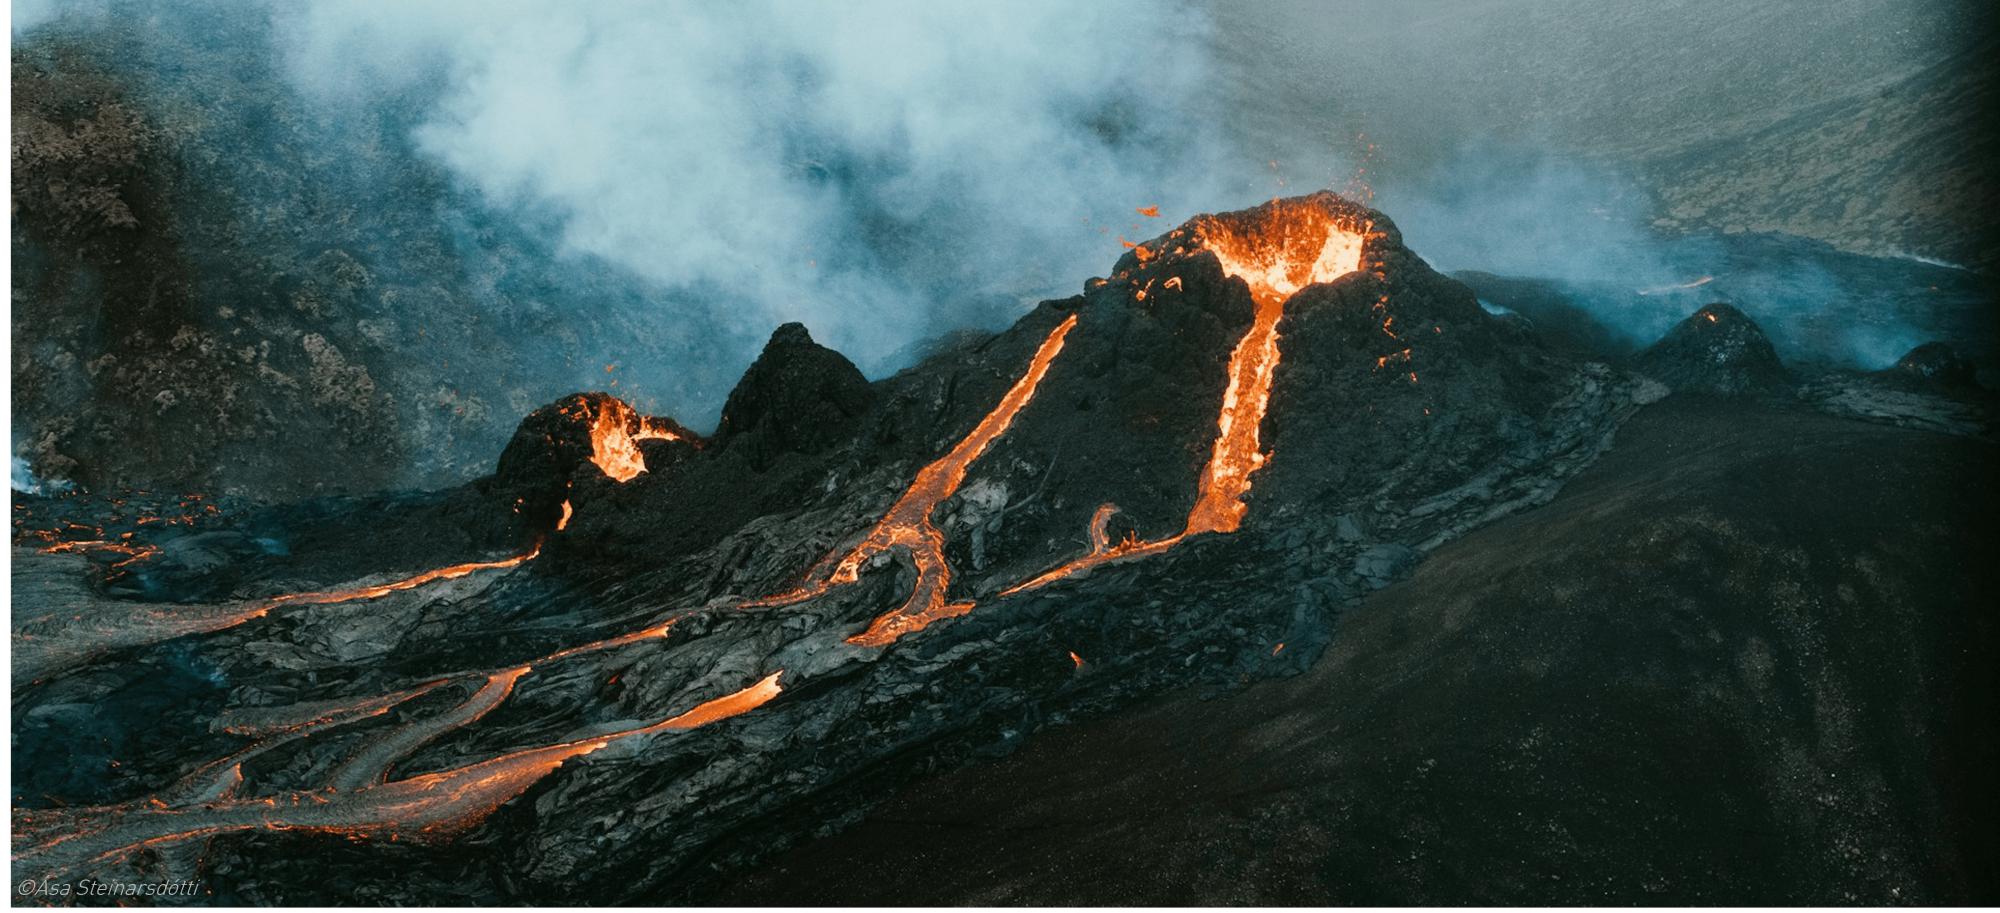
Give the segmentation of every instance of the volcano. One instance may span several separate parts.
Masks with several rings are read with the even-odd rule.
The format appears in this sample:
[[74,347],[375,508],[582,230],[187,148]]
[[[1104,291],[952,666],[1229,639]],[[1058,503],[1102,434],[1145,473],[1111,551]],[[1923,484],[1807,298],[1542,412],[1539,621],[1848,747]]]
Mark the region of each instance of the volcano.
[[[1108,719],[1139,702],[1170,716],[1180,702],[1320,669],[1350,613],[1382,613],[1442,574],[1434,557],[1492,540],[1494,525],[1537,516],[1663,398],[1762,396],[1844,434],[1921,434],[1821,412],[1834,396],[1801,396],[1754,322],[1728,306],[1705,308],[1638,359],[1591,358],[1484,310],[1467,287],[1427,266],[1385,214],[1327,192],[1199,218],[1132,247],[1076,297],[1043,302],[1003,332],[956,340],[915,367],[874,382],[796,323],[778,328],[707,436],[597,391],[570,396],[528,414],[487,477],[441,492],[246,509],[101,551],[17,537],[15,584],[51,607],[16,615],[16,877],[209,879],[225,902],[572,901],[704,900],[772,885],[743,879],[791,846],[838,847],[849,827],[905,786],[1010,754],[1050,726]],[[80,728],[116,763],[116,775],[27,762]],[[854,867],[899,870],[895,849],[858,843],[837,874],[790,855],[784,865],[853,880]],[[1978,419],[1944,445],[1957,459],[1992,462]],[[1952,899],[1972,889],[1940,877],[1921,896]],[[1406,609],[1408,622],[1454,630],[1462,621]],[[1493,581],[1469,573],[1454,591],[1474,594]],[[1992,758],[1983,736],[1966,756]]]

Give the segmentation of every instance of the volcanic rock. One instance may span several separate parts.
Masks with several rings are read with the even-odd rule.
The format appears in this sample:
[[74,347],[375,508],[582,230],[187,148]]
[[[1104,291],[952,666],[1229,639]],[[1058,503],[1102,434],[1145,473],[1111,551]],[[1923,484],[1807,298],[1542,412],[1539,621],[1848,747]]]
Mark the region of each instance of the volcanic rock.
[[1712,303],[1699,309],[1636,358],[1635,369],[1662,382],[1675,391],[1729,395],[1771,391],[1787,382],[1788,376],[1768,338],[1757,324],[1735,307],[1725,303]]
[[1989,553],[2000,528],[1989,443],[1821,416],[1788,402],[1676,398],[1645,410],[1620,429],[1618,444],[1545,507],[1497,523],[1439,549],[1407,579],[1342,614],[1331,650],[1307,673],[1211,699],[1189,688],[1123,714],[1050,731],[1013,756],[919,779],[854,828],[806,843],[738,876],[710,880],[695,902],[719,905],[1206,905],[1641,904],[1991,904],[2000,888],[1992,814],[2000,810],[1999,618],[1973,607],[2000,582]]
[[[393,808],[443,816],[453,837],[375,820],[377,791],[341,791],[310,807],[313,825],[386,838],[355,846],[261,836],[263,806],[200,811],[236,814],[207,857],[216,870],[259,872],[263,880],[226,886],[239,903],[341,898],[575,899],[581,884],[600,902],[689,897],[699,873],[736,872],[829,822],[847,822],[909,776],[1012,750],[1039,729],[1195,685],[1216,689],[1307,669],[1358,596],[1421,568],[1427,555],[1478,527],[1547,502],[1612,443],[1616,429],[1649,397],[1647,383],[1552,349],[1482,311],[1468,288],[1428,268],[1384,215],[1328,193],[1199,218],[1136,246],[1080,296],[1041,303],[1006,331],[962,345],[864,389],[846,360],[784,327],[737,390],[715,442],[643,441],[609,456],[593,443],[601,429],[631,437],[654,424],[605,394],[576,394],[527,417],[490,478],[417,504],[328,505],[310,527],[287,528],[291,555],[318,555],[314,574],[250,576],[248,586],[370,592],[366,600],[199,608],[230,623],[174,642],[122,639],[115,680],[90,686],[110,719],[132,710],[121,689],[156,668],[195,668],[215,686],[146,717],[156,740],[126,752],[125,763],[171,781],[233,749],[180,743],[173,734],[243,706],[374,700],[449,679],[450,689],[269,748],[244,769],[244,799],[319,788],[360,740],[407,746],[391,777],[456,776],[529,749],[571,746],[773,682],[766,704],[708,726],[636,736],[522,775],[518,792],[462,809],[428,800]],[[393,590],[379,563],[338,573],[341,557],[395,551],[403,562],[496,567]],[[122,837],[95,832],[38,854],[37,865],[90,865]],[[86,682],[76,673],[19,698],[23,714]],[[75,799],[99,806],[147,798],[137,782]],[[479,534],[441,535],[453,518],[474,518]],[[512,541],[488,529],[490,516],[513,517]],[[503,694],[491,708],[458,710],[481,692]]]
[[1917,346],[1898,360],[1891,370],[1896,375],[1929,386],[1960,389],[1977,387],[1976,368],[1970,361],[1962,358],[1952,346],[1943,342],[1931,342]]
[[[514,505],[526,524],[535,529],[551,529],[558,521],[563,503],[576,483],[606,480],[606,469],[596,464],[601,438],[614,437],[622,446],[631,447],[636,470],[643,471],[685,455],[700,437],[669,418],[643,416],[608,392],[578,393],[539,408],[523,419],[500,457],[494,474],[481,485],[497,499]],[[642,441],[636,438],[649,426],[672,436],[669,440]]]
[[817,454],[852,436],[874,398],[874,390],[858,369],[844,356],[815,342],[803,324],[789,323],[776,329],[766,346],[727,398],[715,436],[716,444],[742,454],[752,468],[761,472],[786,453]]

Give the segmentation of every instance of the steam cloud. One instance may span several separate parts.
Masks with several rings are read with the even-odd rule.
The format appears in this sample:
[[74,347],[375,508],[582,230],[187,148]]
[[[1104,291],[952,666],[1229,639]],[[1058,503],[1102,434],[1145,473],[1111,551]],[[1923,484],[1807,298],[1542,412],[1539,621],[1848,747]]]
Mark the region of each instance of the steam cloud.
[[[1307,3],[1294,16],[1325,31],[1270,44],[1272,24],[1201,5],[867,2],[809,9],[774,1],[734,4],[433,0],[386,5],[353,0],[221,7],[248,32],[273,34],[281,68],[311,101],[366,116],[415,104],[415,144],[500,214],[552,230],[566,251],[659,286],[653,313],[631,323],[713,341],[708,365],[634,367],[628,391],[650,371],[720,377],[719,383],[642,385],[675,393],[659,407],[699,426],[713,419],[727,385],[777,323],[798,319],[874,377],[909,363],[914,343],[956,328],[1004,326],[1039,298],[1069,294],[1119,256],[1118,238],[1143,239],[1196,212],[1241,208],[1273,195],[1348,184],[1358,129],[1394,125],[1374,190],[1415,250],[1438,267],[1541,277],[1601,291],[1576,302],[1642,345],[1706,300],[1728,296],[1771,329],[1783,352],[1878,368],[1937,328],[1914,328],[1850,283],[1807,262],[1737,269],[1698,293],[1638,298],[1631,291],[1717,273],[1725,253],[1713,238],[1666,239],[1652,231],[1653,202],[1612,155],[1586,166],[1570,136],[1514,137],[1510,148],[1490,144],[1499,124],[1447,106],[1426,117],[1424,101],[1500,78],[1509,93],[1542,77],[1495,75],[1483,56],[1427,80],[1422,73],[1477,37],[1451,33],[1440,21],[1369,23]],[[103,16],[105,0],[16,3],[15,34],[61,16]],[[1277,107],[1248,126],[1239,115],[1264,100]],[[1627,35],[1625,19],[1610,18],[1606,34]],[[1153,204],[1164,218],[1149,221],[1133,211]],[[597,382],[565,375],[550,384]]]
[[918,339],[967,325],[1004,324],[1040,295],[1068,292],[1117,257],[1119,233],[1157,233],[1133,209],[1154,204],[1179,215],[1242,202],[1244,188],[1227,177],[1228,153],[1210,124],[1204,19],[1191,10],[1132,4],[847,4],[810,10],[784,3],[726,4],[463,2],[379,5],[324,0],[276,20],[299,84],[323,99],[358,102],[441,72],[447,87],[417,134],[419,145],[498,206],[555,220],[565,250],[600,258],[667,287],[694,291],[711,313],[758,336],[785,320],[802,320],[824,341],[877,372]]

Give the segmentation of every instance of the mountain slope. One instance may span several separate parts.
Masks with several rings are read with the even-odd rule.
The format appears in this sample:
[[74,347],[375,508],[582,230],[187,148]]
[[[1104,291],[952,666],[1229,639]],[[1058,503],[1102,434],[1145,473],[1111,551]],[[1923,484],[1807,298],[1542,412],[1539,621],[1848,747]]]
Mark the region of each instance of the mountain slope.
[[1490,526],[1439,550],[1409,578],[1343,615],[1329,653],[1305,675],[1208,701],[1186,694],[1121,717],[1050,731],[1016,756],[914,785],[851,831],[810,844],[708,897],[713,903],[1352,904],[1536,903],[1793,904],[1994,902],[1993,771],[2000,754],[1995,618],[1981,609],[1993,590],[1996,493],[1992,444],[1715,400],[1675,398],[1643,411],[1621,430],[1618,445],[1546,507]]

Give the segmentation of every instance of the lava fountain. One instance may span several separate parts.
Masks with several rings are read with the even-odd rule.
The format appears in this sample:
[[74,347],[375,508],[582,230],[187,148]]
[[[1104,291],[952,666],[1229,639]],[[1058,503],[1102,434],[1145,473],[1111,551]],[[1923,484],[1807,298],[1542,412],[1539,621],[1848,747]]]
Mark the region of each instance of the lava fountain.
[[621,483],[628,481],[647,471],[638,443],[645,440],[682,440],[681,436],[663,424],[640,416],[631,406],[613,397],[605,397],[598,406],[591,426],[592,461],[609,477]]

